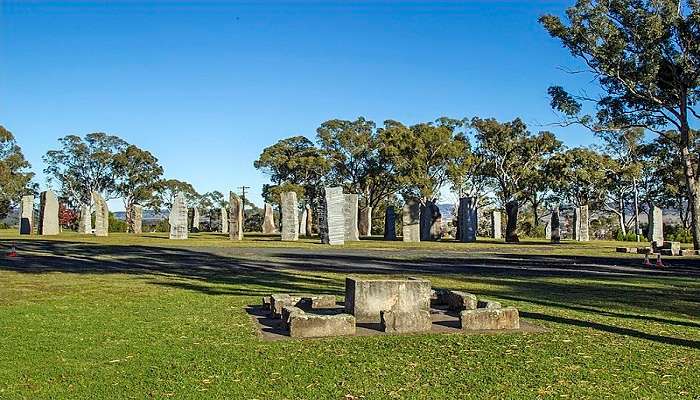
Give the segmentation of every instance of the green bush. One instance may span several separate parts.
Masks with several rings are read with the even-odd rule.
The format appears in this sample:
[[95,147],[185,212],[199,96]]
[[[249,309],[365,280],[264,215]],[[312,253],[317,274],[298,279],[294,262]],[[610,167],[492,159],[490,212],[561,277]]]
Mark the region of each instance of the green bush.
[[113,213],[109,212],[109,232],[126,232],[127,230],[127,225],[126,221],[119,219],[116,218]]
[[667,240],[671,241],[675,241],[683,243],[692,243],[692,235],[689,229],[687,229],[680,225],[676,225],[672,226],[665,226],[665,236]]
[[170,230],[170,226],[168,220],[164,219],[159,221],[158,222],[155,226],[155,231],[158,232],[169,232]]

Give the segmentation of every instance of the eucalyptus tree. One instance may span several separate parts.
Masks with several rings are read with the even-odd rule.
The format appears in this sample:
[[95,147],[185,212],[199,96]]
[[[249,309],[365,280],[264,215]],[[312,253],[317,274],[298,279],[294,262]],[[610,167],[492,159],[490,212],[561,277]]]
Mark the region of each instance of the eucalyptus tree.
[[17,203],[22,195],[33,193],[37,189],[31,183],[34,174],[29,171],[31,164],[25,159],[20,147],[17,143],[12,133],[0,125],[0,219],[6,217],[11,207]]

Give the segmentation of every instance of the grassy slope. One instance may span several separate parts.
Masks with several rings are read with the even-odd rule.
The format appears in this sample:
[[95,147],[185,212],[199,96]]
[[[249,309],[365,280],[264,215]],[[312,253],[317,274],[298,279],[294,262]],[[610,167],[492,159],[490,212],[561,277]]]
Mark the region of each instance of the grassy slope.
[[[431,335],[326,339],[307,341],[262,342],[257,338],[243,306],[258,302],[260,295],[291,288],[342,295],[344,274],[308,271],[262,272],[254,280],[233,270],[222,279],[199,279],[179,274],[131,273],[25,273],[2,267],[14,261],[0,258],[0,398],[153,398],[338,399],[346,395],[374,398],[696,398],[700,393],[700,282],[694,277],[558,277],[506,276],[486,273],[426,275],[437,286],[463,289],[517,306],[529,321],[552,328],[549,334],[483,336]],[[429,243],[412,247],[485,253],[507,251],[552,253],[548,246],[540,244],[522,245]],[[320,248],[311,242],[293,245],[266,240],[233,244],[220,237],[202,234],[200,239],[187,240],[187,246],[300,246]],[[178,246],[174,242],[149,235],[141,239],[115,234],[106,239],[80,238],[86,242],[159,246]],[[566,244],[553,251],[565,253],[614,255],[614,243]],[[400,248],[403,243],[362,242],[347,247]],[[107,259],[128,258],[127,251],[93,257]],[[0,243],[6,244],[17,237],[11,232],[0,232]],[[63,235],[53,240],[78,240],[76,236]],[[88,262],[76,255],[75,263]]]

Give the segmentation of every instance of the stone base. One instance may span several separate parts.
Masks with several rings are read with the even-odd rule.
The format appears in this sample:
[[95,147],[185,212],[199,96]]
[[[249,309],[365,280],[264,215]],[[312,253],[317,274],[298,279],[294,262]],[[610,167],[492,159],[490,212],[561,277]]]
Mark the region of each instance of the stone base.
[[429,311],[419,310],[421,311],[408,312],[381,311],[381,330],[388,333],[400,333],[423,332],[431,331],[432,325],[432,319]]
[[653,242],[652,245],[654,252],[660,253],[663,255],[677,256],[680,255],[681,245],[680,247],[680,242],[666,241],[660,243],[658,242]]
[[291,337],[298,338],[328,337],[333,336],[341,336],[354,335],[356,332],[356,325],[355,318],[351,315],[346,314],[330,315],[319,315],[302,313],[295,313],[290,316],[289,325],[289,333]]
[[448,290],[440,293],[441,295],[440,303],[447,305],[449,309],[453,311],[472,310],[477,308],[478,303],[477,296],[472,294],[460,291],[452,291]]
[[465,310],[460,313],[460,322],[462,330],[491,330],[514,329],[519,329],[520,327],[518,310],[511,307],[496,309],[487,309]]
[[621,247],[617,247],[616,250],[616,252],[621,253],[638,253],[638,249],[636,248]]
[[477,308],[480,309],[498,309],[502,308],[502,306],[500,302],[493,301],[489,300],[479,300],[477,304]]
[[291,318],[296,315],[300,315],[304,314],[304,312],[301,308],[294,306],[286,306],[282,309],[281,318],[288,329],[291,321]]

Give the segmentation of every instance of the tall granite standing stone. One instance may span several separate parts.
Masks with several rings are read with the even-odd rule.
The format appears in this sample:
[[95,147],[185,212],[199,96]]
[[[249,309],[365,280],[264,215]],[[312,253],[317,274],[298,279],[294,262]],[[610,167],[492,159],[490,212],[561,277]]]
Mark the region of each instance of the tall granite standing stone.
[[313,211],[310,204],[306,204],[305,206],[306,218],[305,222],[301,222],[305,224],[306,230],[306,234],[308,235],[312,235],[313,233]]
[[131,217],[132,225],[132,232],[135,234],[142,234],[143,216],[143,207],[140,205],[132,205],[132,213]]
[[358,194],[344,194],[344,206],[343,211],[344,215],[345,235],[345,241],[359,241],[358,218]]
[[169,215],[170,232],[169,239],[183,240],[188,238],[188,211],[184,194],[180,192],[176,195]]
[[299,236],[306,236],[307,234],[307,230],[306,226],[307,216],[308,211],[305,206],[302,212],[299,221],[299,228],[298,233],[299,231]]
[[299,236],[298,228],[299,224],[298,213],[298,204],[296,192],[283,192],[281,195],[281,206],[282,216],[281,237],[282,241],[294,241],[298,240]]
[[385,211],[384,230],[384,240],[389,240],[393,241],[396,240],[396,221],[395,210],[393,206],[388,206]]
[[229,221],[228,213],[226,208],[222,207],[220,210],[220,222],[221,224],[220,229],[221,233],[229,233]]
[[58,217],[59,207],[58,200],[55,194],[51,191],[46,191],[41,193],[40,198],[40,211],[38,231],[40,235],[59,235],[59,221]]
[[93,201],[95,205],[95,226],[94,235],[100,237],[104,237],[108,236],[109,228],[109,211],[107,203],[101,195],[97,192],[93,191],[92,194]]
[[274,214],[273,209],[271,205],[265,202],[264,209],[264,218],[262,228],[263,234],[272,234],[277,232],[277,228],[275,224],[274,218]]
[[545,224],[545,239],[550,240],[551,240],[552,236],[551,222],[551,218],[550,220],[547,220]]
[[244,222],[243,203],[240,197],[230,191],[229,196],[229,236],[230,240],[242,240],[244,236],[243,228],[244,226]]
[[200,212],[198,207],[194,207],[188,210],[188,225],[191,232],[199,232],[200,228],[201,221],[201,217]]
[[459,234],[459,240],[462,242],[476,242],[477,226],[477,211],[475,199],[471,197],[466,197],[464,198],[460,198],[459,203],[458,212]]
[[558,206],[552,210],[552,214],[550,219],[550,223],[551,237],[550,239],[551,243],[560,243],[561,241],[560,213]]
[[83,204],[80,208],[79,224],[78,229],[78,233],[83,234],[92,234],[92,223],[91,206],[88,204]]
[[364,236],[370,236],[372,229],[372,206],[367,206],[360,210],[359,217],[358,227],[359,231],[359,235]]
[[502,215],[500,210],[491,210],[491,232],[492,238],[497,239],[503,239],[502,230]]
[[518,201],[513,200],[506,203],[506,212],[507,216],[506,227],[506,234],[505,241],[508,243],[519,243],[519,238],[517,234],[517,221],[519,209]]
[[404,206],[402,210],[402,226],[403,242],[419,242],[421,239],[421,205],[419,201],[415,199],[409,199]]
[[319,232],[322,243],[333,245],[343,245],[345,236],[345,226],[344,205],[345,199],[341,187],[326,187],[321,202],[319,212]]
[[649,214],[648,233],[648,239],[653,243],[655,242],[660,244],[664,242],[663,219],[663,212],[661,208],[653,205]]
[[20,224],[19,231],[20,235],[29,235],[33,233],[34,223],[34,201],[35,199],[33,195],[27,195],[22,197],[21,203],[20,218]]
[[587,205],[583,205],[575,208],[574,219],[574,239],[578,241],[590,241],[589,232],[589,214]]
[[439,240],[441,236],[441,226],[442,222],[440,210],[435,203],[427,200],[426,203],[420,207],[420,241],[432,241]]

